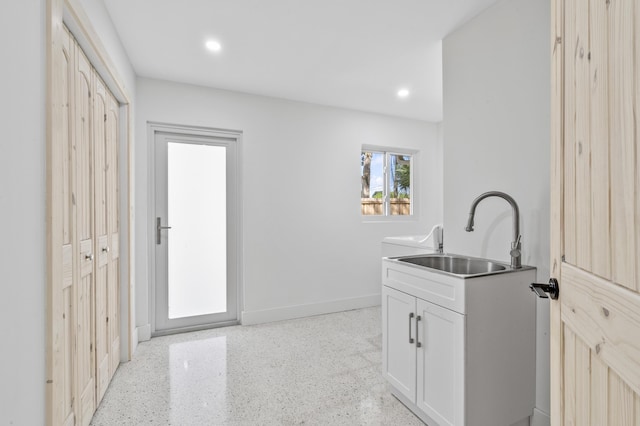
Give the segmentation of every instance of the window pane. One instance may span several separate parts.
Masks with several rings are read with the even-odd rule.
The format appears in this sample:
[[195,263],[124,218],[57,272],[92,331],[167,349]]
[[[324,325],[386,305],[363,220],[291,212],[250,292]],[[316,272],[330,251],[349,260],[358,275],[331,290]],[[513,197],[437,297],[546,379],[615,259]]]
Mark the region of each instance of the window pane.
[[168,241],[168,283],[169,319],[225,312],[227,307],[226,201],[226,148],[220,146],[200,145],[181,143],[168,143],[168,222],[172,227]]
[[390,204],[389,209],[390,215],[411,215],[411,155],[389,154],[389,184]]
[[384,157],[384,153],[368,151],[361,151],[361,209],[362,215],[384,215]]

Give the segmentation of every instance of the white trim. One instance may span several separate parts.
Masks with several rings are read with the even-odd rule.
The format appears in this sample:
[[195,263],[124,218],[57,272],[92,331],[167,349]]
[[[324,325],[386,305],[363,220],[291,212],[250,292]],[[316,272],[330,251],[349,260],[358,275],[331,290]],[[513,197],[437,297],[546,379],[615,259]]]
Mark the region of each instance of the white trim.
[[134,354],[139,342],[139,332],[138,328],[134,328],[132,334],[132,338],[135,339],[133,344],[132,351]]
[[385,153],[405,155],[414,155],[420,151],[416,149],[406,149],[395,147],[384,146],[363,144],[361,147],[361,151],[369,151],[381,153]]
[[534,408],[533,415],[531,418],[530,425],[533,426],[550,426],[551,423],[550,419],[550,415],[548,413],[544,412],[537,408]]
[[243,311],[241,315],[241,321],[242,325],[251,325],[279,321],[339,312],[382,305],[381,304],[381,293],[361,297],[341,299],[317,303],[287,306],[276,308],[254,311]]
[[140,342],[147,341],[151,339],[151,324],[147,324],[142,326],[136,327],[135,332],[137,336],[138,340],[136,341]]
[[147,191],[148,195],[147,216],[147,228],[148,272],[148,300],[150,332],[151,336],[156,335],[155,282],[155,186],[155,135],[159,132],[173,133],[191,136],[203,136],[233,140],[236,145],[235,162],[234,166],[236,171],[236,223],[237,295],[236,293],[238,320],[244,304],[244,267],[243,258],[244,248],[243,225],[244,221],[242,173],[242,161],[243,146],[242,142],[243,132],[239,130],[225,129],[147,121],[147,147],[148,157],[151,162],[148,168]]
[[383,174],[383,197],[386,199],[389,190],[388,185],[388,176],[387,169],[390,155],[402,155],[411,156],[411,215],[395,215],[387,214],[389,202],[385,200],[385,214],[381,215],[360,215],[363,223],[387,223],[410,222],[418,222],[420,219],[420,207],[421,198],[415,188],[414,182],[420,182],[420,172],[419,174],[421,160],[420,155],[420,151],[415,149],[408,149],[362,144],[360,152],[367,151],[383,154],[385,159],[385,170]]

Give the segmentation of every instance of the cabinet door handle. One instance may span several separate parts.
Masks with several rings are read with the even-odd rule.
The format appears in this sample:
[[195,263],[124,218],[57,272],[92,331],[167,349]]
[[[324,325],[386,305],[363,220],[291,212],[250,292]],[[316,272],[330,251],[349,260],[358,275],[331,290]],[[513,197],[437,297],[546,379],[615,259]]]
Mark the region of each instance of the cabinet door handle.
[[412,344],[414,343],[414,339],[412,337],[411,330],[412,320],[414,317],[414,313],[410,313],[409,316],[409,343]]
[[416,318],[416,347],[420,348],[421,346],[422,348],[422,344],[423,343],[419,342],[419,330],[418,326],[420,321],[421,321],[421,317],[419,314]]

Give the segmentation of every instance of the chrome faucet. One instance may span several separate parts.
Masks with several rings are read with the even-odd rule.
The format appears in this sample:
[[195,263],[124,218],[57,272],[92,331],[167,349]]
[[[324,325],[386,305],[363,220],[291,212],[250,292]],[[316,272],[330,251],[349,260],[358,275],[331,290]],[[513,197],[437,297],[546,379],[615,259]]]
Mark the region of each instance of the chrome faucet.
[[519,208],[516,202],[512,197],[505,193],[497,191],[489,191],[478,196],[471,204],[468,221],[465,229],[468,233],[474,231],[474,218],[476,207],[483,199],[490,197],[497,197],[505,199],[512,206],[513,228],[513,240],[511,243],[510,257],[511,255],[511,268],[521,268],[521,236],[519,230]]

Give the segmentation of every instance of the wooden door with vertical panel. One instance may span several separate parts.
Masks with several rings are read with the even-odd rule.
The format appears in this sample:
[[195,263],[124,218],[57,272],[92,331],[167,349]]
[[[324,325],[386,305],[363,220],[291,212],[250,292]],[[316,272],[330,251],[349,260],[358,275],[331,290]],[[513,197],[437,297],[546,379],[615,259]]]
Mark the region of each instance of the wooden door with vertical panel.
[[551,302],[551,417],[553,425],[604,426],[640,425],[640,184],[639,137],[640,91],[640,0],[552,0],[552,79],[551,274],[560,281],[559,299]]
[[107,157],[106,114],[108,106],[107,92],[104,83],[94,72],[93,121],[94,170],[95,228],[95,255],[96,259],[95,268],[95,325],[97,397],[98,404],[104,395],[110,379],[109,368],[108,307],[108,293],[107,288],[108,262],[109,258],[108,249],[107,217],[108,213],[107,202]]
[[107,287],[107,328],[109,359],[109,380],[111,379],[120,363],[120,306],[119,302],[120,296],[119,235],[119,171],[118,152],[119,104],[111,92],[107,88],[107,108],[105,116],[106,152],[106,191],[107,213],[106,219],[108,242],[104,250],[108,256]]
[[74,271],[74,261],[77,257],[76,250],[78,246],[75,242],[75,215],[74,198],[75,168],[71,166],[76,163],[72,137],[74,133],[73,126],[73,111],[69,108],[73,105],[75,66],[75,41],[66,28],[63,34],[61,47],[57,54],[61,56],[60,93],[62,97],[60,147],[62,154],[61,168],[57,171],[62,177],[62,268],[63,273],[61,290],[62,312],[62,320],[63,324],[60,339],[61,343],[60,352],[63,360],[61,368],[57,372],[60,378],[62,393],[59,397],[59,406],[57,420],[65,425],[75,424],[75,403],[77,386],[74,351],[76,347],[75,338],[76,312],[75,293],[78,284],[77,275]]
[[76,414],[80,418],[77,424],[88,425],[95,409],[96,394],[94,340],[95,289],[94,284],[94,211],[93,190],[94,186],[92,168],[93,157],[92,112],[92,71],[89,61],[78,47],[76,51],[75,95],[74,116],[75,130],[73,138],[76,155],[75,171],[76,175],[76,190],[73,197],[76,204],[76,229],[79,248],[78,264],[79,268],[79,280],[75,295],[76,310],[75,333],[75,357],[76,379],[78,395]]

